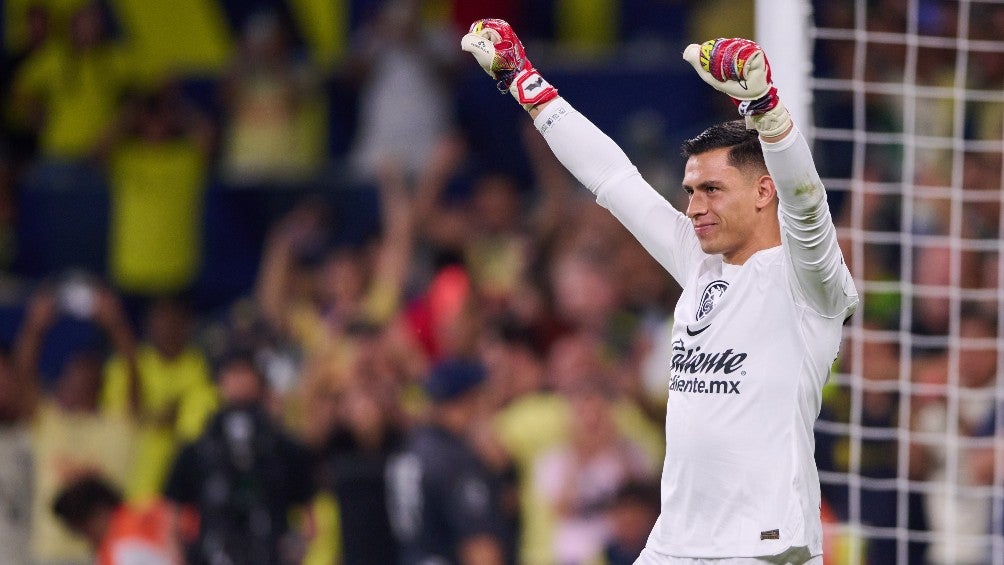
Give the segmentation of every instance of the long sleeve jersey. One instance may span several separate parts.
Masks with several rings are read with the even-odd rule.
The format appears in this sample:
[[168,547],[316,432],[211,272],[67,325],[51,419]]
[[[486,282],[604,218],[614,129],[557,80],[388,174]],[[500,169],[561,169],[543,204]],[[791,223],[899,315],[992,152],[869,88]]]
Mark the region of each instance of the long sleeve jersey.
[[813,425],[819,413],[822,389],[839,348],[843,323],[859,302],[851,276],[842,258],[823,188],[804,137],[796,129],[778,143],[762,143],[767,166],[778,190],[781,245],[756,252],[742,265],[724,263],[722,256],[703,253],[689,218],[674,208],[647,183],[617,145],[563,99],[557,99],[539,114],[534,123],[562,164],[611,211],[684,289],[674,312],[671,358],[665,360],[669,390],[666,421],[666,457],[662,474],[661,514],[648,539],[648,547],[659,553],[679,557],[721,558],[776,555],[792,547],[806,547],[814,556],[822,553],[819,480],[814,461]]

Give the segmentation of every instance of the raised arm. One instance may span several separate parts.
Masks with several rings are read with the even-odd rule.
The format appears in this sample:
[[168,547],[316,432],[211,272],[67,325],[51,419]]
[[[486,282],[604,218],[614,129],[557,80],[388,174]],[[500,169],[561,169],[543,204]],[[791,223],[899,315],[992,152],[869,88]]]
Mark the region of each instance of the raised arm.
[[821,314],[829,316],[848,315],[856,302],[856,292],[843,259],[827,203],[824,187],[817,171],[807,142],[793,123],[772,82],[770,65],[765,54],[758,44],[743,38],[719,39],[688,45],[682,56],[706,83],[731,97],[740,115],[745,116],[747,127],[759,131],[766,165],[777,189],[782,240],[787,249],[798,284],[809,303]]
[[32,293],[27,303],[24,318],[13,345],[12,352],[13,375],[15,380],[14,389],[18,399],[17,403],[19,415],[33,415],[40,401],[41,393],[39,382],[39,362],[46,334],[57,319],[59,306],[56,292],[48,286],[44,286]]
[[366,299],[365,309],[368,320],[382,325],[388,321],[398,309],[406,281],[413,247],[415,226],[414,215],[415,200],[409,193],[404,171],[397,162],[385,162],[378,168],[378,189],[380,199],[381,234],[376,251],[372,281]]
[[461,48],[471,53],[486,72],[496,80],[499,91],[510,93],[529,113],[551,150],[561,163],[575,178],[595,195],[599,204],[611,211],[661,265],[679,281],[702,257],[690,221],[674,208],[643,179],[636,168],[616,143],[558,95],[557,89],[545,80],[530,62],[520,41],[507,22],[495,19],[476,21],[461,41]]
[[323,206],[316,202],[308,201],[298,206],[277,222],[269,234],[263,252],[255,287],[255,296],[267,321],[275,330],[284,335],[290,330],[288,317],[292,299],[293,274],[297,267],[296,256],[299,248],[310,246],[318,236],[324,213]]
[[790,115],[778,96],[777,90],[772,81],[770,65],[763,50],[755,42],[741,38],[721,38],[687,46],[682,56],[695,70],[701,79],[718,90],[730,96],[740,115],[746,118],[747,129],[757,129],[763,142],[779,142],[791,132],[793,125]]
[[849,315],[848,307],[856,301],[856,291],[839,247],[837,234],[831,216],[822,182],[817,172],[806,140],[796,128],[783,139],[775,143],[762,142],[766,164],[777,188],[779,199],[779,213],[782,238],[788,250],[798,284],[809,301],[819,313],[828,316]]
[[109,288],[101,286],[95,288],[94,321],[104,330],[116,356],[123,365],[126,378],[127,398],[126,408],[130,416],[138,418],[142,411],[141,401],[142,397],[139,366],[137,356],[137,341],[121,301],[117,295]]

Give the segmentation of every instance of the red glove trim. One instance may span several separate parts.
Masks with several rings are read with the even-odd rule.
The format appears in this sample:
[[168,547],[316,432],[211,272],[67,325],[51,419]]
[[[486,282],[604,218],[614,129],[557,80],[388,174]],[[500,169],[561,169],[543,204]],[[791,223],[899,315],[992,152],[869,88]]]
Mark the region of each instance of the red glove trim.
[[545,103],[557,97],[558,93],[557,89],[545,80],[536,69],[532,68],[519,74],[514,81],[510,90],[513,95],[520,104],[533,106]]

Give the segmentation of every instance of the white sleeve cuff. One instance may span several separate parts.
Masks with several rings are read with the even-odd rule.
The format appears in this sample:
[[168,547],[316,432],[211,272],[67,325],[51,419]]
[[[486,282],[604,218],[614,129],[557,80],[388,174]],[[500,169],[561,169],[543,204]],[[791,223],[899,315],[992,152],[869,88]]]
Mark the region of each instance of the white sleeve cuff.
[[545,134],[549,129],[555,125],[562,119],[576,110],[563,98],[559,97],[547,105],[538,115],[534,120],[534,125],[541,134]]

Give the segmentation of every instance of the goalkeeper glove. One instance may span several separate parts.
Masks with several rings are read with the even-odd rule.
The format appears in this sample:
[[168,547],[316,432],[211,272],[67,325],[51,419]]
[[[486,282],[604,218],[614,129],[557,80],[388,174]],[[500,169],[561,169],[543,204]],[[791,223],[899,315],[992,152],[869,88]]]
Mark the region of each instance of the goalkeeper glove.
[[755,42],[740,38],[720,38],[702,43],[688,45],[682,57],[693,66],[702,80],[731,97],[741,115],[745,116],[747,127],[756,128],[764,137],[775,137],[784,133],[791,126],[791,118],[779,98],[771,79],[770,65],[761,47]]
[[497,86],[500,92],[510,92],[515,99],[527,109],[544,103],[557,97],[557,90],[545,80],[527,59],[523,45],[509,24],[502,19],[484,19],[473,22],[468,33],[461,39],[461,48],[471,53],[487,74],[498,81]]

